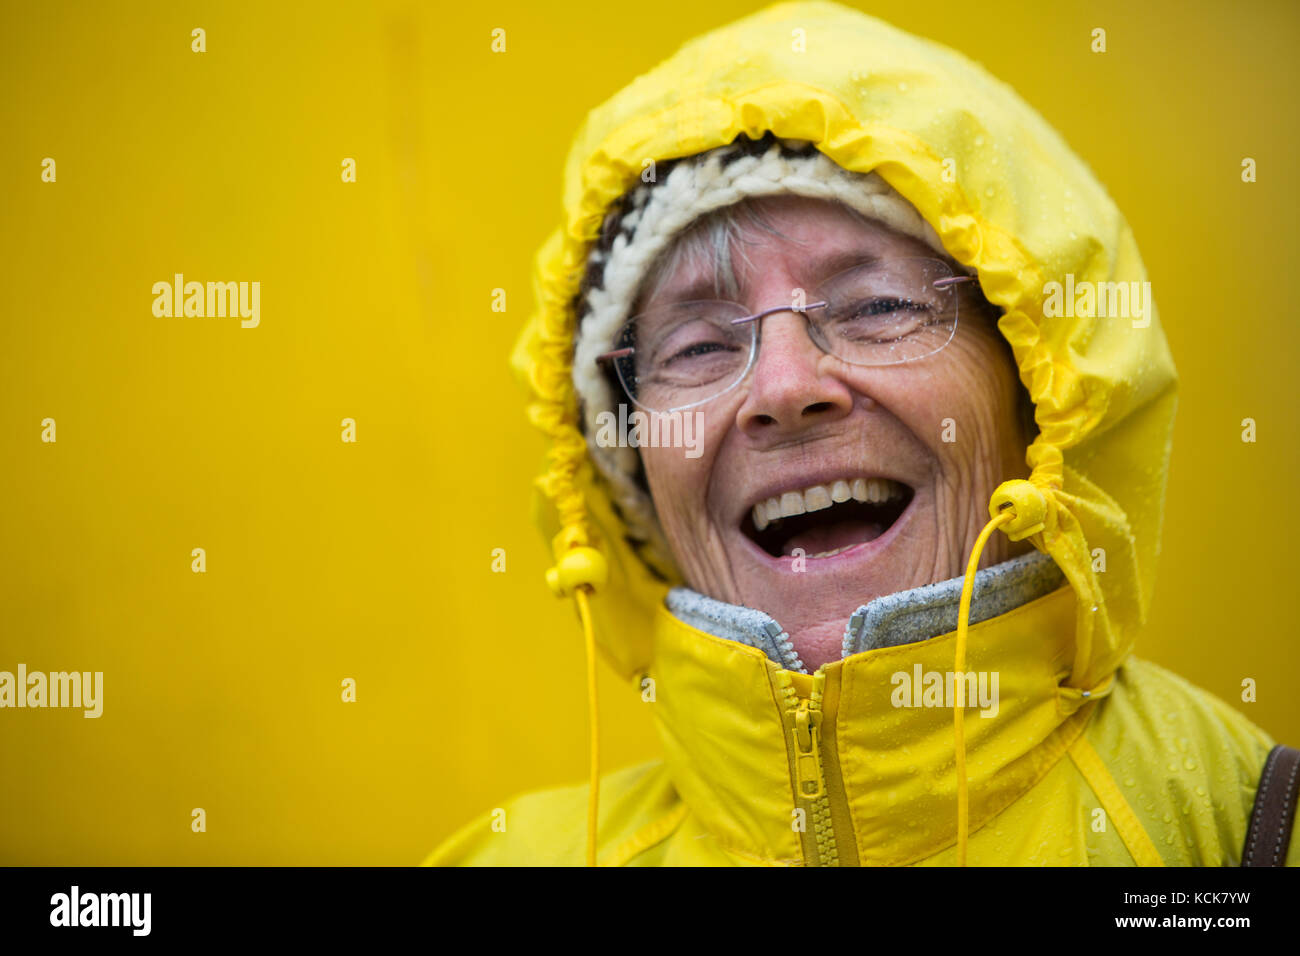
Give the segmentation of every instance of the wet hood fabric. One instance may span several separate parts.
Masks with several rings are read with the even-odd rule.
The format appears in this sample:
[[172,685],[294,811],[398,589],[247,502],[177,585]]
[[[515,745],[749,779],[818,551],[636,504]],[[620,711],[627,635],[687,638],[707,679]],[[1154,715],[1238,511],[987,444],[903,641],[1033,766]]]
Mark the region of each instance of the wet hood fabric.
[[564,171],[564,221],[536,254],[536,309],[516,345],[511,362],[531,392],[529,415],[552,443],[539,485],[538,520],[551,537],[557,561],[572,547],[595,547],[609,559],[609,583],[591,600],[600,651],[621,675],[631,677],[650,666],[653,622],[669,587],[681,581],[673,567],[652,569],[628,547],[606,491],[587,457],[571,375],[576,302],[587,256],[610,205],[637,182],[648,157],[660,161],[706,151],[744,135],[808,140],[846,170],[877,173],[917,208],[955,259],[976,270],[987,299],[1005,312],[999,322],[1035,408],[1039,435],[1026,450],[1031,482],[1047,499],[1043,529],[1029,540],[1057,562],[1076,597],[1071,667],[1063,683],[1077,692],[1104,685],[1130,650],[1146,615],[1153,585],[1175,401],[1176,373],[1153,303],[1141,315],[1101,316],[1076,290],[1150,289],[1132,232],[1103,187],[1055,131],[1005,84],[962,55],[832,2],[781,3],[694,40],[590,113],[575,138]]

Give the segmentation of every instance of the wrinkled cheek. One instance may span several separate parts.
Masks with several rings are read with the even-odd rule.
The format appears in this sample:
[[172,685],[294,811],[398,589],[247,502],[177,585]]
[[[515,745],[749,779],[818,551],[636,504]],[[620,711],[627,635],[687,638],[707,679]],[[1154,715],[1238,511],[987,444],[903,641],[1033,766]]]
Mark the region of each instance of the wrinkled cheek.
[[716,522],[710,511],[711,494],[721,490],[712,488],[721,445],[725,437],[725,429],[716,427],[718,419],[713,417],[714,428],[708,428],[708,419],[699,422],[695,434],[686,433],[691,440],[684,447],[666,448],[642,448],[641,454],[658,517],[674,559],[688,580],[698,583],[711,579],[717,566],[726,564],[726,555],[722,553]]
[[995,487],[1006,479],[1024,476],[1015,462],[1023,457],[1023,447],[1019,445],[1019,420],[1014,398],[1013,372],[992,349],[959,353],[966,360],[953,369],[931,407],[931,416],[940,421],[939,440],[930,444],[940,465],[935,484],[935,554],[946,557],[946,566],[939,572],[953,577],[960,572],[964,557],[987,518],[987,503]]
[[644,449],[642,453],[647,479],[659,520],[671,547],[676,551],[680,543],[685,548],[693,524],[703,519],[704,493],[707,475],[698,463],[685,458],[680,449]]

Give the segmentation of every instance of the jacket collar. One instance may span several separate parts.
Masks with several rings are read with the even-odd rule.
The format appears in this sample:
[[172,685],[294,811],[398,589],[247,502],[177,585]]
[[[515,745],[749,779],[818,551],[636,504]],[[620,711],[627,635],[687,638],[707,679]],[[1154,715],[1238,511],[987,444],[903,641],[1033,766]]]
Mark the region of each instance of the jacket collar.
[[[780,863],[903,864],[933,856],[956,842],[956,783],[951,692],[955,634],[946,633],[915,643],[874,647],[825,666],[814,676],[783,669],[762,649],[709,633],[678,618],[664,605],[656,612],[654,664],[656,719],[673,784],[721,849],[738,858]],[[1093,707],[1065,706],[1057,688],[1069,675],[1073,646],[1075,597],[1065,585],[970,627],[967,668],[982,682],[987,706],[969,705],[965,724],[972,833],[1042,778],[1081,729]],[[800,755],[809,723],[815,725],[815,755]]]
[[[924,640],[956,629],[963,578],[959,577],[877,598],[859,607],[847,620],[841,657],[884,646],[895,646]],[[670,591],[666,599],[669,610],[683,622],[718,637],[734,640],[763,651],[773,662],[788,670],[807,673],[786,632],[776,620],[761,610],[722,602],[681,586]],[[1049,555],[1033,551],[976,573],[969,621],[977,623],[1006,612],[1053,591],[1063,583],[1064,576]]]

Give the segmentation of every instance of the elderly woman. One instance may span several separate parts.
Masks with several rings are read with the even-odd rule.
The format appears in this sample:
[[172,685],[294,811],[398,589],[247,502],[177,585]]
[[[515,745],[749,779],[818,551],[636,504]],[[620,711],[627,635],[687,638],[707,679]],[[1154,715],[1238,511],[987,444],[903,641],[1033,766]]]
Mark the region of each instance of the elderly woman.
[[542,488],[555,505],[553,591],[576,602],[593,668],[596,649],[652,703],[665,758],[600,779],[592,670],[592,784],[520,798],[466,827],[429,858],[437,864],[792,865],[1218,865],[1286,860],[1281,821],[1252,811],[1265,760],[1286,778],[1290,753],[1218,700],[1131,654],[1151,593],[1177,380],[1130,230],[1101,187],[1050,128],[1004,86],[958,55],[832,3],[781,4],[694,41],[590,115],[568,160],[565,225],[539,254],[540,306],[514,357],[534,391],[533,419],[554,441]]

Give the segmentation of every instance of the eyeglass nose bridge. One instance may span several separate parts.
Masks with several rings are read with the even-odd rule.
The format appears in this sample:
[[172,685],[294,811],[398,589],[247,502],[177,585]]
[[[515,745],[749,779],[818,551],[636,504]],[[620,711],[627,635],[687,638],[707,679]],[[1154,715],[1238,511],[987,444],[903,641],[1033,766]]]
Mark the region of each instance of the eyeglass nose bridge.
[[[772,314],[787,311],[800,313],[815,309],[828,307],[829,302],[823,301],[802,306],[789,305],[785,306],[776,306],[754,314],[731,320],[731,325],[740,325],[753,322]],[[946,289],[965,282],[974,281],[972,276],[948,276],[931,282],[932,287],[936,289]]]
[[[766,316],[788,311],[802,314],[809,311],[827,307],[830,303],[822,301],[801,306],[788,305],[782,306],[776,306],[749,316],[731,320],[732,326],[738,326],[754,323]],[[815,325],[810,323],[805,325],[810,337],[822,352],[827,350]],[[750,362],[745,374],[747,375],[757,356],[757,343],[755,339],[755,347],[750,357]],[[756,330],[759,326],[750,326]]]
[[[829,302],[821,301],[801,306],[789,305],[776,306],[751,315],[731,320],[733,326],[749,325],[755,331],[754,343],[749,356],[749,361],[744,371],[732,387],[747,378],[757,360],[758,352],[758,331],[762,326],[750,325],[770,315],[785,312],[793,312],[799,314],[828,307]],[[818,349],[827,354],[832,354],[815,322],[806,322],[805,328],[810,338]]]
[[787,311],[801,313],[809,310],[826,307],[828,303],[824,301],[803,306],[778,306],[741,318],[731,320],[731,325],[740,325],[756,321],[769,315]]

